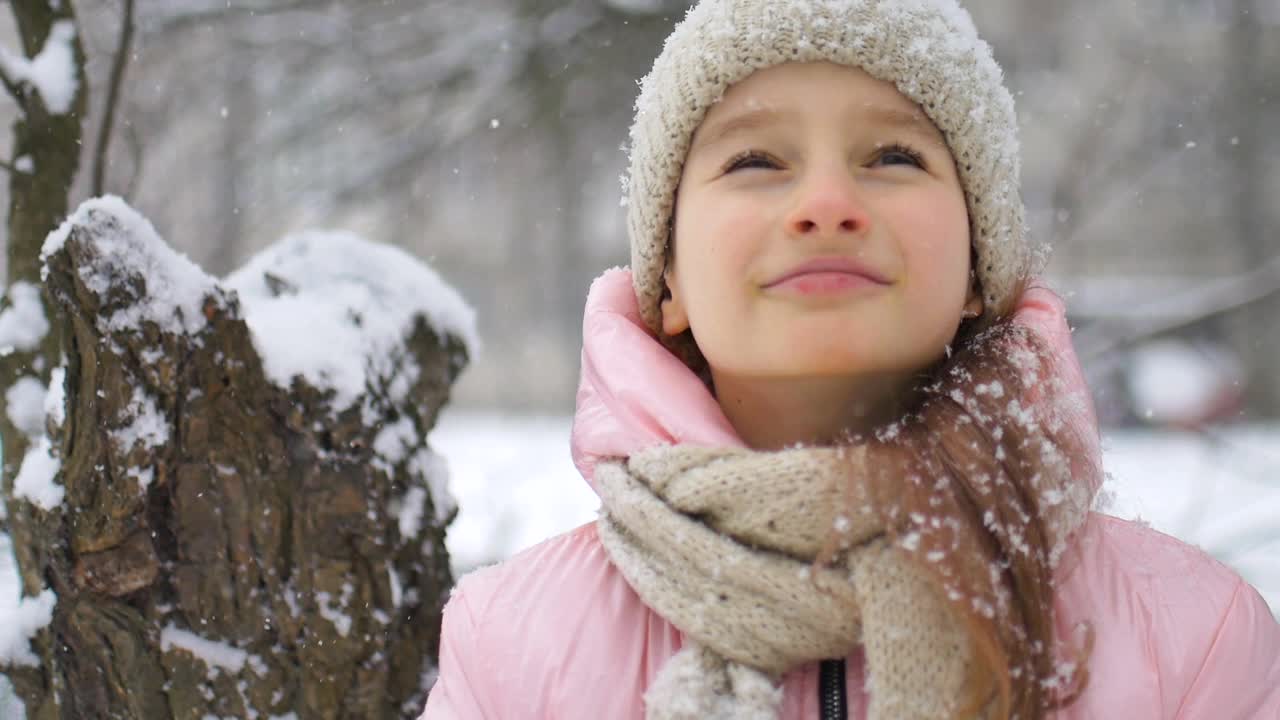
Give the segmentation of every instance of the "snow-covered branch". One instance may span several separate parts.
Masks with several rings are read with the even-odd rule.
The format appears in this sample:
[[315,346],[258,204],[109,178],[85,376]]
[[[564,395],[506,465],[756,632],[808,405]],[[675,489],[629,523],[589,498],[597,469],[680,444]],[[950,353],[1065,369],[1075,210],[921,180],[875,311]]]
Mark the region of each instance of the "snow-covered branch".
[[[371,377],[392,387],[407,390],[409,383],[397,383],[397,359],[404,354],[402,347],[418,318],[425,318],[438,336],[459,338],[471,358],[481,349],[473,312],[460,295],[429,268],[398,248],[371,243],[349,233],[313,232],[291,235],[252,258],[248,264],[223,280],[226,287],[235,290],[267,376],[282,389],[288,389],[298,377],[317,388],[333,392],[333,407],[343,411],[365,394]],[[392,393],[392,402],[402,403],[408,399]]]
[[69,20],[59,20],[54,23],[43,47],[34,57],[29,59],[13,53],[5,48],[0,48],[0,68],[5,84],[12,92],[23,84],[31,85],[40,96],[47,110],[54,115],[63,115],[71,110],[78,87],[74,46],[76,34],[75,22]]

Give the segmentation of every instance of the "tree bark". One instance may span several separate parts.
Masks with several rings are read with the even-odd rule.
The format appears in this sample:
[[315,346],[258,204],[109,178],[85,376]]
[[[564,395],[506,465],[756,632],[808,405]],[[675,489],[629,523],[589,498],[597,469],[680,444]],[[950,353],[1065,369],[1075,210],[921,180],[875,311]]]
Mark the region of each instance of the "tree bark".
[[[6,88],[19,109],[12,127],[13,147],[10,161],[7,230],[7,293],[0,301],[0,313],[11,313],[24,288],[36,290],[41,284],[39,252],[44,239],[67,215],[70,189],[78,171],[83,118],[86,112],[88,95],[83,49],[77,34],[72,43],[76,90],[68,112],[55,115],[33,84],[6,78]],[[38,595],[44,583],[37,569],[46,563],[42,548],[33,541],[43,522],[38,509],[27,503],[13,502],[9,497],[16,474],[34,439],[13,424],[11,412],[0,413],[0,437],[3,459],[0,495],[6,510],[0,514],[0,532],[10,533],[25,595]],[[26,346],[0,348],[0,395],[8,405],[10,389],[24,379],[35,379],[45,386],[60,356],[58,320],[46,295],[31,293],[49,327],[41,338]],[[46,45],[56,22],[77,22],[72,3],[47,0],[14,0],[10,4],[24,56],[33,57]],[[39,699],[53,692],[49,679],[38,669],[22,667],[8,673],[21,697],[27,698],[28,716],[43,719],[58,717]],[[37,653],[51,653],[50,638],[46,633],[35,641]]]
[[[30,546],[23,575],[48,584],[58,594],[52,622],[35,645],[42,659],[40,679],[14,683],[33,718],[146,718],[263,717],[295,712],[299,718],[414,718],[421,710],[438,647],[439,615],[452,580],[443,535],[453,513],[432,490],[426,436],[467,358],[461,339],[437,333],[419,316],[396,354],[389,377],[367,377],[368,396],[345,409],[334,408],[332,391],[320,391],[297,377],[288,390],[268,382],[236,295],[210,282],[197,332],[176,330],[146,317],[159,298],[147,289],[162,261],[145,253],[112,253],[103,243],[131,232],[129,221],[95,208],[74,225],[63,247],[46,258],[48,291],[64,314],[66,422],[50,429],[65,498],[53,511],[34,511],[30,531],[14,540]],[[394,462],[381,461],[374,442],[383,426],[410,420],[416,444]],[[413,502],[424,521],[406,524],[401,510]],[[408,393],[390,392],[397,376],[414,379]],[[141,315],[137,324],[111,321]]]

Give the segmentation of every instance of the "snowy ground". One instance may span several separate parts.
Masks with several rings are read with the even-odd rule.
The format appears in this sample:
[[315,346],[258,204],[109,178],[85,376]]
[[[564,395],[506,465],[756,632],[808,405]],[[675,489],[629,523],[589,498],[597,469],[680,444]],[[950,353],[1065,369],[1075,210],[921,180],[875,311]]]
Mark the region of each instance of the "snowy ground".
[[[1234,568],[1259,589],[1275,611],[1280,612],[1280,426],[1225,431],[1211,436],[1114,430],[1104,434],[1105,465],[1111,476],[1106,488],[1108,513],[1137,519],[1201,547]],[[594,519],[598,500],[573,467],[568,450],[569,418],[447,412],[429,438],[433,446],[449,462],[452,488],[461,510],[449,533],[448,546],[458,572],[507,557],[520,549]],[[7,538],[0,534],[0,618],[8,617],[19,593]],[[0,677],[0,717],[10,717],[6,701],[7,688]]]

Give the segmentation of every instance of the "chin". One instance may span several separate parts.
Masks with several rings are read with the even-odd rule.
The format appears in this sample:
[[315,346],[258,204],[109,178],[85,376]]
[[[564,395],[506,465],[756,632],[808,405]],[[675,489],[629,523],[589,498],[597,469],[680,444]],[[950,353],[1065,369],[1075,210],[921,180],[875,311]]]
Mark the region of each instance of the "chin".
[[809,352],[794,352],[779,362],[792,376],[830,377],[870,374],[902,375],[921,372],[932,366],[944,353],[921,352],[918,348],[895,353],[893,348],[877,348],[878,352],[869,353],[867,347],[851,347],[835,349],[828,346],[822,350]]
[[838,377],[890,369],[885,364],[881,358],[868,356],[865,352],[860,352],[852,349],[847,352],[832,352],[828,351],[809,353],[804,352],[790,353],[776,364],[779,374],[797,377]]

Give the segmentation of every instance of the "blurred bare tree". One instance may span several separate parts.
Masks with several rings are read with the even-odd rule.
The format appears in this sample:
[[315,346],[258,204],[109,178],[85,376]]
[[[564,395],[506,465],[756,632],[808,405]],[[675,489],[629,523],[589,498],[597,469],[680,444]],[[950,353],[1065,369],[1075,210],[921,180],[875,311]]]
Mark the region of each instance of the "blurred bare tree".
[[1280,378],[1272,368],[1280,332],[1264,319],[1280,310],[1280,214],[1274,201],[1280,179],[1275,162],[1280,146],[1263,128],[1280,125],[1280,10],[1266,11],[1265,0],[1176,1],[1122,6],[1097,0],[1071,2],[992,0],[971,3],[979,25],[991,40],[1017,94],[1023,127],[1026,190],[1035,236],[1053,246],[1050,279],[1073,295],[1069,304],[1081,329],[1076,346],[1092,375],[1104,417],[1111,421],[1143,420],[1142,400],[1123,386],[1133,351],[1158,338],[1183,337],[1230,350],[1240,361],[1241,405],[1229,420],[1280,416]]

